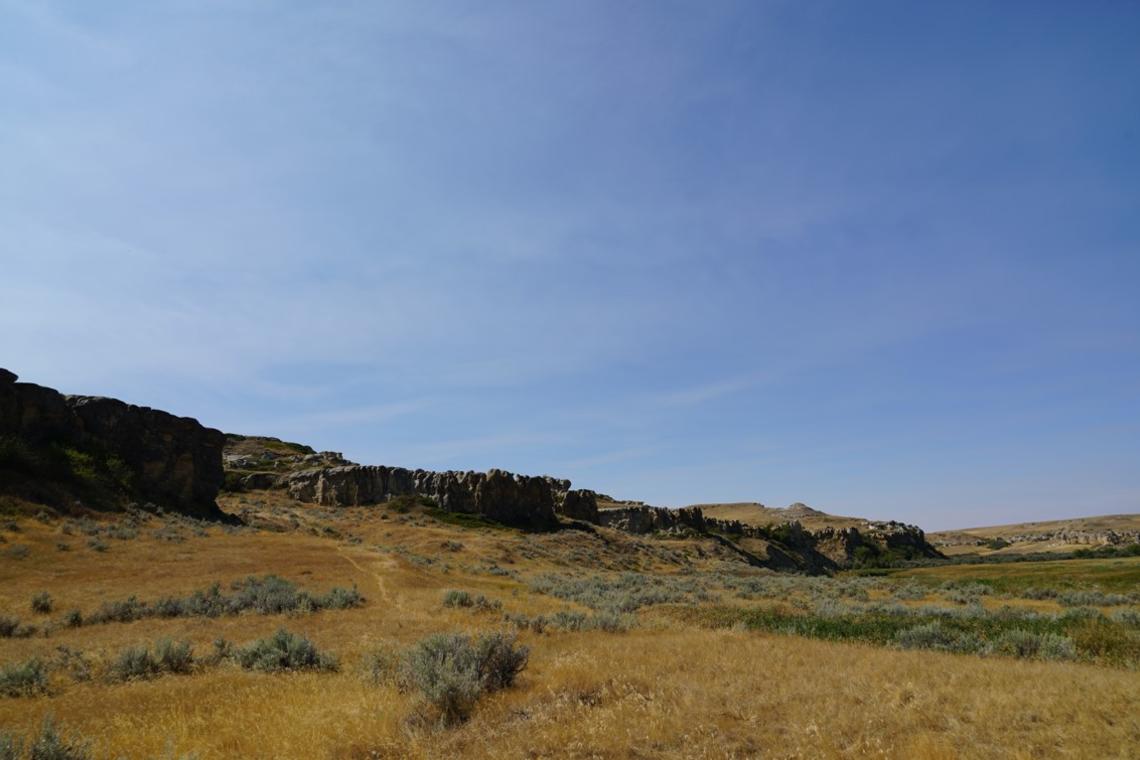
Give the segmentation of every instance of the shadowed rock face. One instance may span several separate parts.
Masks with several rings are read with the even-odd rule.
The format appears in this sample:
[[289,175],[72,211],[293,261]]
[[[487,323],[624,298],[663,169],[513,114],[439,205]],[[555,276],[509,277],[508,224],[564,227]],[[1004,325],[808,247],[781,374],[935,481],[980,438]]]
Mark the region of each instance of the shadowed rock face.
[[556,507],[557,512],[569,518],[598,524],[600,520],[597,502],[597,494],[590,490],[584,489],[566,490],[561,504]]
[[214,500],[223,482],[222,452],[224,437],[220,431],[204,427],[194,419],[175,416],[159,410],[131,405],[115,399],[69,395],[67,403],[81,423],[81,436],[98,443],[123,461],[135,474],[139,498],[190,512],[210,512],[215,509]]
[[[104,494],[107,498],[153,502],[161,506],[197,516],[215,516],[219,513],[214,500],[223,481],[222,452],[224,437],[220,431],[204,427],[195,420],[144,407],[134,406],[114,399],[83,396],[65,396],[52,389],[28,383],[19,383],[15,374],[0,369],[0,436],[18,442],[31,456],[46,460],[60,457],[60,450],[72,451],[90,462],[91,475],[106,483],[114,483],[113,492]],[[83,488],[82,482],[68,483],[68,487]]]
[[632,506],[613,509],[601,510],[598,514],[599,524],[638,534],[645,534],[657,532],[669,532],[687,528],[700,533],[706,530],[706,521],[701,510],[695,507],[676,509],[668,509],[646,506]]

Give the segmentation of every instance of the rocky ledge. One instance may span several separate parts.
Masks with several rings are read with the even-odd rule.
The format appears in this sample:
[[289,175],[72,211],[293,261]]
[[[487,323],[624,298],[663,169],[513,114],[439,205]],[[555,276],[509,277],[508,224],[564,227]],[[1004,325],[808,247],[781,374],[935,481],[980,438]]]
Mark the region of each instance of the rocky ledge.
[[523,476],[495,469],[485,472],[415,470],[399,467],[348,465],[305,470],[286,476],[282,484],[293,499],[328,506],[355,506],[382,503],[398,496],[414,495],[429,499],[445,511],[477,515],[508,525],[541,529],[557,525],[555,507],[565,499],[565,492],[560,493],[555,487],[565,482],[546,477]]
[[194,516],[219,516],[214,500],[223,482],[222,449],[225,440],[222,432],[203,426],[195,420],[109,398],[65,395],[44,386],[19,382],[16,374],[0,369],[0,472],[0,489],[18,496],[30,496],[57,503],[67,499],[78,499],[91,506],[114,507],[130,501],[149,502]]

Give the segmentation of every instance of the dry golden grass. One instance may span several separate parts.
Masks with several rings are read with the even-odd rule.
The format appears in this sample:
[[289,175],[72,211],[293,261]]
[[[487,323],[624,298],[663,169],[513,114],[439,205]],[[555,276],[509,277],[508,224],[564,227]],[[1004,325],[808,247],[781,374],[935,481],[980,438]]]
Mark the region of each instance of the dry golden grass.
[[[268,675],[222,665],[196,673],[127,684],[55,682],[55,694],[36,698],[0,699],[0,727],[29,732],[49,711],[67,729],[91,738],[99,757],[147,757],[194,752],[198,758],[492,758],[545,757],[609,758],[850,757],[929,758],[1137,757],[1140,752],[1140,677],[1133,671],[1064,663],[1036,663],[885,649],[734,631],[699,630],[647,614],[645,627],[624,634],[525,632],[521,640],[532,648],[530,664],[515,687],[482,699],[469,722],[448,730],[417,719],[424,711],[414,695],[366,683],[359,672],[363,656],[381,644],[405,646],[431,631],[497,629],[500,616],[441,606],[443,589],[462,588],[500,599],[508,611],[532,614],[572,606],[531,592],[517,580],[476,570],[490,563],[525,574],[561,568],[575,552],[591,552],[601,566],[675,571],[682,562],[717,563],[714,544],[696,541],[649,542],[605,531],[599,537],[570,531],[544,536],[501,530],[474,530],[372,510],[350,510],[334,516],[263,500],[266,519],[299,527],[288,532],[221,532],[175,544],[154,539],[146,527],[135,541],[107,540],[107,553],[92,552],[81,538],[60,536],[60,525],[21,520],[22,531],[4,537],[31,547],[26,559],[0,558],[0,611],[36,622],[28,604],[33,593],[48,590],[57,601],[53,618],[75,606],[88,613],[104,600],[188,593],[215,580],[226,583],[249,574],[278,573],[313,591],[355,583],[370,600],[364,608],[296,616],[155,619],[55,631],[49,638],[0,639],[0,663],[51,655],[59,644],[85,651],[99,664],[127,645],[151,642],[159,636],[190,639],[201,653],[220,635],[241,644],[286,625],[341,657],[340,673]],[[323,524],[337,529],[340,539],[313,535]],[[60,539],[74,545],[68,553],[55,550]],[[455,552],[445,542],[462,542]]]

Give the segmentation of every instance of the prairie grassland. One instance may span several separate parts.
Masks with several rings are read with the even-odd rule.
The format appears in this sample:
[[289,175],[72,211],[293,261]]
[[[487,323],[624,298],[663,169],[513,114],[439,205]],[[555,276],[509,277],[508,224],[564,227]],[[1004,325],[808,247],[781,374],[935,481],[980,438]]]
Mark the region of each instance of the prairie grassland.
[[979,565],[946,565],[893,571],[889,574],[896,579],[909,578],[930,583],[955,582],[973,582],[984,583],[999,591],[1015,591],[1035,586],[1059,588],[1070,588],[1093,584],[1108,590],[1128,591],[1140,589],[1140,556],[1104,559],[1058,560]]
[[[134,537],[113,523],[94,525],[21,518],[0,527],[0,551],[22,544],[28,550],[0,557],[0,613],[37,627],[35,635],[0,638],[0,666],[39,658],[50,665],[46,694],[0,699],[0,729],[27,735],[50,712],[64,730],[89,739],[94,757],[300,758],[727,757],[1136,757],[1140,749],[1140,679],[1134,666],[981,657],[820,640],[736,628],[708,628],[669,611],[784,607],[798,614],[818,614],[817,607],[934,604],[967,610],[978,589],[937,586],[913,578],[809,579],[740,571],[713,541],[641,539],[608,531],[529,534],[493,527],[459,527],[418,512],[301,509],[267,496],[231,498],[226,508],[245,511],[260,528],[231,530],[154,517],[136,520]],[[509,626],[530,649],[530,663],[513,687],[482,697],[467,722],[443,729],[418,693],[363,675],[370,655],[379,650],[401,650],[429,634],[444,631],[491,632]],[[184,597],[217,581],[226,594],[233,581],[273,573],[314,594],[354,585],[367,600],[361,608],[270,614],[159,617],[67,627],[60,621],[71,608],[88,617],[103,604],[134,596],[150,605],[163,596]],[[339,672],[261,673],[207,657],[220,637],[237,646],[267,636],[282,626],[305,635],[340,661]],[[192,672],[117,683],[106,676],[121,650],[166,638],[191,641],[198,661]],[[601,614],[611,611],[638,620],[632,630],[569,630],[553,623],[558,613]],[[447,589],[462,589],[500,603],[502,609],[443,605]],[[31,599],[46,591],[53,611],[34,612]],[[106,550],[92,549],[86,531],[96,531]],[[75,676],[77,656],[87,672]]]

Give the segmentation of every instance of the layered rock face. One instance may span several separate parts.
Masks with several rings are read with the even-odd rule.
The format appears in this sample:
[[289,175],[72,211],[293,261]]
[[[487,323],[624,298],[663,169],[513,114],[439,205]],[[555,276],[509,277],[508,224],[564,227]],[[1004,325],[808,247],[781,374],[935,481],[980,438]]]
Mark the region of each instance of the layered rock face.
[[[95,481],[116,492],[108,496],[149,502],[190,514],[212,517],[218,513],[214,500],[223,482],[222,449],[225,438],[220,431],[204,427],[195,420],[144,407],[134,406],[114,399],[64,395],[52,389],[28,383],[19,383],[15,374],[0,369],[0,435],[25,453],[20,462],[10,461],[8,467],[23,467],[28,478],[36,478],[38,466],[74,479],[66,485],[81,489]],[[79,473],[65,468],[70,460],[83,461],[84,469]]]
[[706,532],[707,522],[700,508],[692,507],[672,509],[644,506],[633,506],[599,511],[598,516],[599,524],[637,534],[645,534],[657,532],[672,532],[683,528],[687,528],[697,532]]
[[284,484],[290,495],[297,500],[331,506],[351,506],[375,504],[403,495],[418,495],[432,500],[445,511],[474,514],[508,525],[537,528],[556,525],[554,492],[549,478],[518,475],[495,469],[486,472],[413,470],[397,467],[351,465],[303,471],[287,476]]

